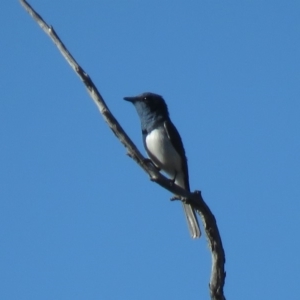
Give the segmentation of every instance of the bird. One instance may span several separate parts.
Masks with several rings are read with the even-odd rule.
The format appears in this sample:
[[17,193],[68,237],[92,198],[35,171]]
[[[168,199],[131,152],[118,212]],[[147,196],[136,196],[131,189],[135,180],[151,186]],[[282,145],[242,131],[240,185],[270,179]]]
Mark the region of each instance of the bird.
[[[157,168],[165,172],[175,184],[190,192],[188,168],[187,160],[181,136],[170,118],[168,108],[166,103],[162,96],[150,92],[146,92],[137,96],[129,97],[124,97],[124,100],[131,102],[135,107],[141,122],[142,135],[144,147],[150,159]],[[189,203],[182,202],[184,211],[188,225],[189,230],[192,238],[195,239],[201,236],[199,225],[195,211]]]

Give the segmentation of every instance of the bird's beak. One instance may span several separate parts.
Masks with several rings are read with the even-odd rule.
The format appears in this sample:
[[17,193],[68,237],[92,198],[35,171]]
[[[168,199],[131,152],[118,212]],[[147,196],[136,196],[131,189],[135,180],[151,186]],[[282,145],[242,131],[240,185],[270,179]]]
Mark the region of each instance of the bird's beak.
[[137,99],[136,97],[124,97],[123,99],[130,102],[134,103]]

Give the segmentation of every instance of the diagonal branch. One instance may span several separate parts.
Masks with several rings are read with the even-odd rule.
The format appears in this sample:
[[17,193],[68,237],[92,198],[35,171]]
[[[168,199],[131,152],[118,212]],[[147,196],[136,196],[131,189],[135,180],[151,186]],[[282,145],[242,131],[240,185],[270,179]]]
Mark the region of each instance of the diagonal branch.
[[202,197],[201,192],[197,191],[190,193],[176,185],[171,183],[169,179],[164,176],[146,159],[145,159],[114,117],[108,108],[104,100],[89,76],[80,66],[69,52],[52,27],[48,25],[36,11],[24,0],[20,0],[21,4],[25,9],[51,39],[72,68],[82,81],[86,87],[89,94],[97,106],[104,119],[115,135],[126,148],[130,157],[138,163],[145,172],[149,175],[150,179],[171,192],[179,196],[177,199],[188,202],[197,210],[201,217],[208,240],[210,249],[212,254],[212,269],[209,287],[210,289],[210,295],[212,300],[225,300],[223,289],[225,282],[225,255],[220,234],[217,226],[216,219],[205,202]]

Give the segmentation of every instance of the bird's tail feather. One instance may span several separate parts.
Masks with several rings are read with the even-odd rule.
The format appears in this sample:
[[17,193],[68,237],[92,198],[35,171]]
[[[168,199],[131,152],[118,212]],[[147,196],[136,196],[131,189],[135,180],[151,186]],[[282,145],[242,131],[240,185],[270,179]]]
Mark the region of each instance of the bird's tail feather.
[[193,238],[195,239],[200,237],[201,235],[201,233],[195,211],[194,210],[190,204],[184,203],[183,202],[183,206],[187,221],[190,233],[192,237]]

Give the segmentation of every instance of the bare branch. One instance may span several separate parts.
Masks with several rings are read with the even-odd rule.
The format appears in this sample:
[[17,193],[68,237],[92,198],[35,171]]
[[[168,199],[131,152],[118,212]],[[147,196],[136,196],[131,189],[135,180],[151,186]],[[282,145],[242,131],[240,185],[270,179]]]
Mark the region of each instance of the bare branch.
[[225,282],[225,254],[216,221],[214,216],[205,202],[202,197],[201,192],[197,191],[190,193],[178,186],[174,184],[167,178],[160,173],[153,164],[149,163],[149,160],[145,159],[114,117],[108,108],[104,100],[89,76],[76,61],[69,52],[52,27],[48,25],[36,11],[24,0],[20,0],[21,4],[25,9],[51,39],[72,68],[82,81],[86,87],[89,94],[97,106],[104,119],[113,132],[121,142],[127,149],[128,155],[140,165],[145,172],[149,175],[150,179],[176,195],[180,195],[176,199],[189,202],[197,211],[201,217],[208,240],[212,255],[212,269],[209,287],[212,300],[225,300],[223,289]]

